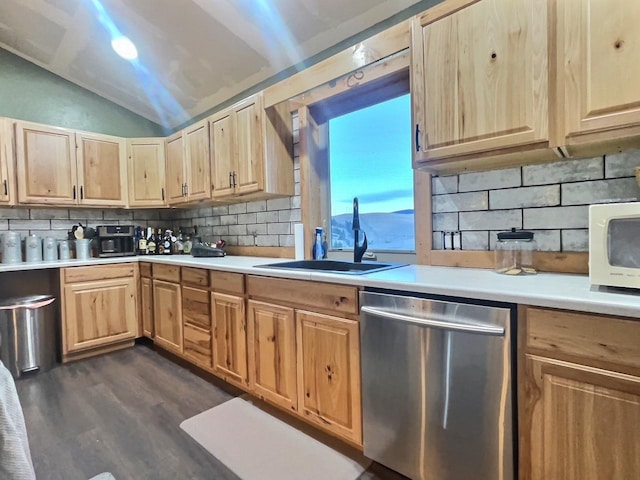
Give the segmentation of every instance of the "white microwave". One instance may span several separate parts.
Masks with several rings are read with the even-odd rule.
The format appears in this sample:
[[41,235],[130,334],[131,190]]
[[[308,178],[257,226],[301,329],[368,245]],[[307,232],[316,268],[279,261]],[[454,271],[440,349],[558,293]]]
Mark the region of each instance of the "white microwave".
[[589,272],[590,282],[595,285],[635,288],[640,288],[640,202],[591,205],[589,209]]

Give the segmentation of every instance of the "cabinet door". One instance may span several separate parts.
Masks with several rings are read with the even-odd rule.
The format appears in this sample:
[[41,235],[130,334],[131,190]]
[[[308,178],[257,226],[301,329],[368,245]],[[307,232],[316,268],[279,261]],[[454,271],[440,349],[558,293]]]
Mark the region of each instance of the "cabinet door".
[[578,365],[562,361],[527,355],[524,393],[526,397],[520,423],[521,478],[529,480],[580,480],[631,479],[640,478],[640,431],[637,427],[640,422],[640,378],[630,375]]
[[298,391],[299,411],[307,419],[327,430],[358,444],[362,443],[362,428],[359,330],[359,322],[310,312],[296,311],[297,356],[298,360]]
[[165,138],[138,138],[128,140],[129,192],[129,206],[134,207],[161,206],[166,205],[165,196]]
[[248,388],[247,339],[244,299],[240,297],[213,292],[212,297],[212,317],[214,329],[213,350],[213,367],[215,372],[227,381]]
[[233,117],[231,112],[227,112],[220,116],[211,119],[210,124],[211,146],[211,169],[213,192],[213,197],[216,198],[231,196],[234,192],[233,183],[233,171],[235,162],[234,155],[235,155],[233,125]]
[[544,141],[548,140],[548,39],[547,0],[481,0],[441,18],[428,14],[418,17],[412,31],[412,87],[416,140],[415,160],[419,162],[461,156]]
[[9,120],[0,118],[0,204],[5,205],[13,205],[15,202],[15,190],[14,161],[14,152],[13,143],[12,126]]
[[236,146],[235,187],[235,193],[240,195],[262,190],[264,185],[264,150],[263,146],[264,134],[262,126],[263,115],[261,97],[256,95],[239,104],[235,109]]
[[188,201],[207,199],[211,198],[211,192],[209,142],[208,122],[205,120],[186,129],[184,134],[185,142],[185,149],[186,189]]
[[25,122],[16,122],[16,145],[18,189],[18,197],[19,203],[34,204],[77,204],[77,192],[75,135],[74,131]]
[[141,306],[143,335],[149,338],[154,338],[153,306],[153,287],[151,279],[143,277],[141,280]]
[[160,280],[153,280],[154,321],[155,331],[155,341],[159,346],[182,354],[183,346],[183,334],[182,307],[180,285]]
[[166,143],[166,188],[167,204],[181,203],[186,201],[186,191],[185,193],[186,182],[184,164],[184,145],[182,133],[180,132],[167,138]]
[[65,354],[135,338],[137,331],[137,313],[135,296],[136,286],[135,279],[131,277],[69,284],[64,286],[64,313],[65,343],[63,349]]
[[182,286],[182,293],[183,320],[185,324],[189,323],[202,329],[209,331],[211,330],[211,320],[210,297],[209,291],[190,287]]
[[257,395],[289,410],[297,411],[296,360],[296,346],[294,313],[293,309],[250,300],[248,304],[248,313],[247,317],[248,327],[250,388]]
[[563,107],[565,118],[565,135],[570,137],[584,133],[640,124],[640,64],[638,60],[640,56],[640,3],[623,0],[598,1],[594,0],[574,0],[558,2],[558,37],[560,86],[565,89],[565,101]]
[[123,138],[87,133],[76,133],[78,187],[79,204],[86,205],[127,206],[127,199],[126,142]]

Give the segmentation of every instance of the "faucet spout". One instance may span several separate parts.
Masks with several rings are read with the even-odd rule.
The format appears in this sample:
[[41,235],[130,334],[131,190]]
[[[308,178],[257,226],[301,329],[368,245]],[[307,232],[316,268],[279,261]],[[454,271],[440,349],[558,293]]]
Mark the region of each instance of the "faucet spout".
[[353,201],[353,216],[352,227],[354,234],[354,262],[359,264],[362,260],[362,258],[367,249],[367,240],[366,233],[362,230],[363,240],[362,244],[359,244],[360,235],[359,206],[358,199],[356,196]]

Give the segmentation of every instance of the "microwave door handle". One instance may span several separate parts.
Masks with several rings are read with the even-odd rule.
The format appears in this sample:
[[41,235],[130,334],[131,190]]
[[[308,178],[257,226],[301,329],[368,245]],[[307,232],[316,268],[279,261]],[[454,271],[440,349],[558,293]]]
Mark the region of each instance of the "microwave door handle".
[[362,312],[381,318],[399,321],[425,327],[437,328],[454,332],[461,332],[486,335],[495,336],[505,336],[505,328],[499,326],[482,323],[458,323],[450,321],[445,318],[436,318],[416,317],[402,314],[374,307],[364,306],[360,308]]

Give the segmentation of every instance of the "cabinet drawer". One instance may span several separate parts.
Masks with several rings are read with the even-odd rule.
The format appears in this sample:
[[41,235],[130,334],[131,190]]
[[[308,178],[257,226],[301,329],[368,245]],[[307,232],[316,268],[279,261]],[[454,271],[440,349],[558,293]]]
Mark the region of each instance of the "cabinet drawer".
[[182,287],[182,295],[183,321],[207,330],[211,330],[210,298],[210,294],[208,290],[204,290],[187,287]]
[[153,279],[159,279],[174,282],[180,282],[180,267],[171,265],[153,264]]
[[194,360],[196,364],[211,368],[212,364],[211,335],[208,331],[186,324],[184,326],[184,355]]
[[144,262],[140,262],[139,266],[140,270],[140,275],[143,277],[150,278],[152,275],[152,267],[150,263]]
[[528,352],[594,366],[640,374],[640,322],[619,317],[540,308],[526,307],[526,348]]
[[239,295],[244,295],[245,289],[244,276],[243,274],[220,271],[210,271],[210,276],[211,286],[214,290],[231,293]]
[[186,267],[182,267],[182,283],[195,286],[208,287],[209,285],[209,274],[208,270],[203,269]]
[[110,279],[117,278],[132,277],[134,274],[134,265],[130,263],[120,264],[77,267],[64,268],[63,272],[64,283],[77,283],[89,281]]
[[358,314],[358,288],[356,287],[325,283],[254,276],[247,276],[247,293],[252,297],[271,300],[308,309],[316,308],[348,314]]

